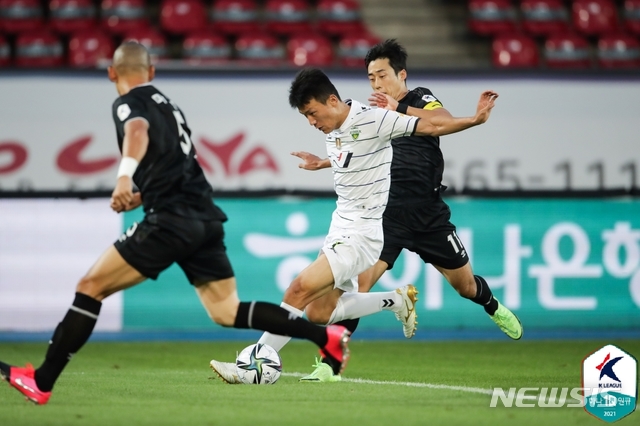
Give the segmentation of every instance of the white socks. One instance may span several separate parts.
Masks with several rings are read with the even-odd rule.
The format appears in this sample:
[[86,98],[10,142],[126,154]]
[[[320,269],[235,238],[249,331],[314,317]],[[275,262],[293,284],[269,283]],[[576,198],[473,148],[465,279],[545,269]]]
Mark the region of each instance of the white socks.
[[[262,344],[266,344],[274,348],[278,353],[291,339],[291,337],[285,336],[276,335],[266,332],[264,332],[260,339],[259,338],[258,343]],[[290,312],[290,319],[292,314],[296,317],[302,317],[303,311],[298,309],[283,302],[282,302],[280,306]]]
[[336,307],[331,316],[328,324],[333,324],[346,319],[352,319],[359,318],[385,310],[397,311],[401,306],[402,300],[402,296],[394,290],[390,292],[356,293],[344,293],[338,300]]

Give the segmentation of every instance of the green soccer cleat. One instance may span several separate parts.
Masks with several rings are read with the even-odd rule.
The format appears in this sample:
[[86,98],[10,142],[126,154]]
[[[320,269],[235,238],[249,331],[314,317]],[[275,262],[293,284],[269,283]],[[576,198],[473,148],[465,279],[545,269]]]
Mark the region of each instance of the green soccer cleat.
[[316,358],[316,363],[312,366],[316,368],[311,374],[300,379],[301,382],[336,382],[341,381],[341,375],[337,374],[338,375],[334,374],[331,366],[327,364],[322,362],[321,359]]
[[523,334],[523,327],[518,317],[510,310],[503,305],[496,299],[499,305],[494,315],[489,316],[507,336],[515,340],[519,340]]

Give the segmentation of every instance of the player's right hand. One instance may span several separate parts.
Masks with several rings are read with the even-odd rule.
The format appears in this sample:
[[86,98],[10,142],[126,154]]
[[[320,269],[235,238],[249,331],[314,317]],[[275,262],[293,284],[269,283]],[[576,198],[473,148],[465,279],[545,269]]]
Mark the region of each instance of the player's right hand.
[[299,163],[298,167],[307,170],[311,170],[313,171],[322,169],[326,167],[325,162],[327,161],[315,155],[308,152],[302,151],[298,151],[294,152],[291,152],[291,155],[295,156],[303,160],[303,163]]
[[122,176],[117,180],[115,188],[112,194],[111,201],[110,205],[113,210],[119,213],[126,210],[126,209],[132,202],[134,198],[133,191],[133,183],[131,178],[127,176]]

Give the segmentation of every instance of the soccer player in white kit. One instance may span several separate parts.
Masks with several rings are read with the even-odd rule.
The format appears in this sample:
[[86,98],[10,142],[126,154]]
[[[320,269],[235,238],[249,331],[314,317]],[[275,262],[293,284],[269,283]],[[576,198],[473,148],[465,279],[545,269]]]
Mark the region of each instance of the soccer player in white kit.
[[[357,276],[376,263],[383,248],[382,216],[387,202],[390,183],[390,168],[392,157],[391,139],[404,136],[419,135],[440,136],[460,131],[485,122],[489,116],[497,94],[490,91],[484,92],[475,117],[460,118],[436,116],[427,110],[420,110],[414,117],[383,109],[376,109],[352,100],[343,101],[327,76],[320,69],[304,69],[298,73],[291,85],[289,97],[290,105],[304,115],[312,126],[326,134],[326,150],[332,166],[335,190],[338,197],[329,230],[318,258],[297,276],[286,291],[281,306],[297,316],[302,316],[306,306],[330,292],[349,293],[348,310],[344,305],[332,315],[331,323],[372,314],[386,308],[395,312],[405,328],[415,329],[415,287],[409,286],[390,292],[357,293]],[[212,360],[210,365],[222,379],[229,383],[239,383],[235,374],[235,364]],[[259,342],[270,345],[279,351],[291,338],[264,333]]]

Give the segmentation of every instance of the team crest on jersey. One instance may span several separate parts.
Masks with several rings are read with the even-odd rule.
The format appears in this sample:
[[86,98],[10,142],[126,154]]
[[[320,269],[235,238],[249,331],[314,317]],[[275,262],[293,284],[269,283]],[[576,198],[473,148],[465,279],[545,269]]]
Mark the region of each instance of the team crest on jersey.
[[117,107],[117,115],[120,120],[123,121],[131,114],[131,110],[128,104],[123,104]]
[[433,102],[437,102],[438,101],[434,96],[430,95],[424,95],[421,99],[427,103]]
[[361,132],[361,130],[360,129],[356,127],[352,127],[350,131],[350,134],[354,141],[357,140]]

